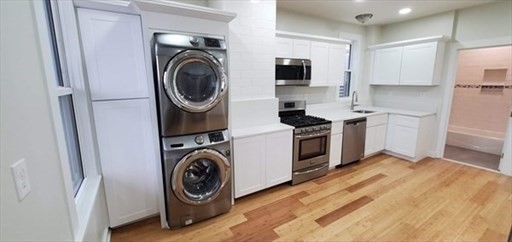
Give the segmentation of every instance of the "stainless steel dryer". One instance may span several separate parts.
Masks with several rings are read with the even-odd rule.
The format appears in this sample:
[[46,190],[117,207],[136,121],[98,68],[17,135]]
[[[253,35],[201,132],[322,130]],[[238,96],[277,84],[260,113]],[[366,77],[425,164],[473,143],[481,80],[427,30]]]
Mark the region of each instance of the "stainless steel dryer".
[[228,94],[227,60],[226,45],[224,39],[186,34],[155,33],[153,37],[153,55],[155,74],[155,83],[159,115],[160,135],[164,137],[176,136],[227,129],[228,125]]
[[228,212],[231,208],[232,196],[230,141],[227,130],[185,136],[164,138],[162,143],[165,190],[167,221],[170,228],[177,228],[207,219],[220,214]]

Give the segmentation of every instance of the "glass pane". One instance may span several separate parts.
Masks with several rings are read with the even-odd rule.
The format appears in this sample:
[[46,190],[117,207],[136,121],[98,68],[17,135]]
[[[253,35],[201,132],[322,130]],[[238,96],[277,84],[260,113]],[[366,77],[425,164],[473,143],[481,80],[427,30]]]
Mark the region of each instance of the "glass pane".
[[326,137],[323,137],[319,138],[314,138],[300,141],[299,160],[304,160],[327,154],[326,153]]
[[[60,52],[63,48],[59,48],[59,43],[58,39],[60,35],[57,31],[58,29],[56,26],[57,23],[54,21],[57,17],[54,13],[52,9],[52,4],[50,0],[45,1],[45,7],[47,12],[48,24],[49,26],[52,49],[52,53],[54,57],[56,71],[57,77],[56,84],[59,86],[65,86],[63,77],[64,71],[62,68],[62,62],[61,60],[63,56]],[[68,86],[70,85],[65,85]]]
[[348,97],[349,95],[351,79],[351,73],[350,71],[346,71],[344,75],[344,79],[342,85],[340,86],[339,93],[339,97]]
[[346,70],[350,70],[351,68],[351,44],[347,44],[346,46],[346,50],[345,63],[346,64],[345,68]]
[[219,189],[222,183],[220,169],[215,162],[209,159],[202,158],[192,161],[186,169],[183,176],[183,180],[184,190],[189,199],[193,200],[198,201],[204,200],[214,195]]
[[203,102],[211,98],[216,95],[218,83],[217,77],[214,71],[208,64],[201,62],[191,62],[186,64],[177,70],[176,81],[177,91],[187,100],[193,102]]
[[71,172],[74,193],[77,193],[84,178],[81,155],[80,150],[77,130],[74,110],[73,107],[73,101],[71,95],[67,95],[61,96],[59,98],[61,113],[64,129],[65,136],[66,140]]

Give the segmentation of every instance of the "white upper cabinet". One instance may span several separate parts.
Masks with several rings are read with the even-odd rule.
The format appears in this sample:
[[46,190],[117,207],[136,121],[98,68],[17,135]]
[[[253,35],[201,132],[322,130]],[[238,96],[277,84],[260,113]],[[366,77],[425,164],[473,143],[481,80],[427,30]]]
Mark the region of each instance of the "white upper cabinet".
[[329,46],[328,69],[327,80],[328,86],[336,86],[341,84],[344,77],[345,67],[346,45],[330,44]]
[[88,80],[92,101],[148,97],[148,89],[145,60],[143,50],[143,36],[141,26],[140,16],[84,9],[78,8],[78,17]]
[[398,85],[399,83],[401,65],[402,57],[402,47],[395,47],[393,48],[379,49],[374,51],[373,68],[371,83],[372,84]]
[[328,78],[329,52],[329,44],[321,42],[312,42],[311,45],[311,82],[310,86],[326,86]]
[[398,42],[373,46],[368,47],[373,50],[372,76],[369,84],[378,85],[410,85],[431,86],[439,84],[442,70],[445,44],[441,41],[445,38],[441,36],[426,38],[415,40]]
[[310,57],[310,49],[311,41],[307,40],[295,39],[293,41],[293,53],[292,58],[303,59],[309,59]]
[[276,57],[285,58],[291,58],[293,55],[293,40],[289,38],[276,37]]
[[402,60],[401,70],[400,77],[400,85],[433,85],[437,48],[438,46],[436,42],[432,42],[430,43],[426,43],[420,44],[410,45],[403,47]]
[[276,37],[276,57],[283,58],[309,59],[310,59],[310,49],[311,41],[307,40],[278,37]]

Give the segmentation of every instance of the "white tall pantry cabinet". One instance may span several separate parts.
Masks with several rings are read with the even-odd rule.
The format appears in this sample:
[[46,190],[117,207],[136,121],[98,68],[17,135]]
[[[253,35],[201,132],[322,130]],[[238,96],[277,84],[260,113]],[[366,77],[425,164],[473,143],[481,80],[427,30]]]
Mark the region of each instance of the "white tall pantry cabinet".
[[105,186],[110,225],[114,227],[158,213],[157,200],[157,158],[153,150],[157,145],[154,141],[149,99],[147,74],[143,44],[143,36],[140,16],[85,9],[78,8],[78,17],[86,70],[91,96],[103,177],[105,181]]

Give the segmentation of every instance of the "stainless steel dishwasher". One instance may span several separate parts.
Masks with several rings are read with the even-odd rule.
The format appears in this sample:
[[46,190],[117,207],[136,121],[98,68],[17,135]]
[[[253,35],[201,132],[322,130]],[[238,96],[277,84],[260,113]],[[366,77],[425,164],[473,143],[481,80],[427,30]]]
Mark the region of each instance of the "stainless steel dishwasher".
[[342,153],[341,166],[349,164],[358,161],[364,157],[365,144],[366,128],[366,124],[367,120],[365,116],[364,118],[360,118],[348,120],[344,121],[343,134],[343,140]]

